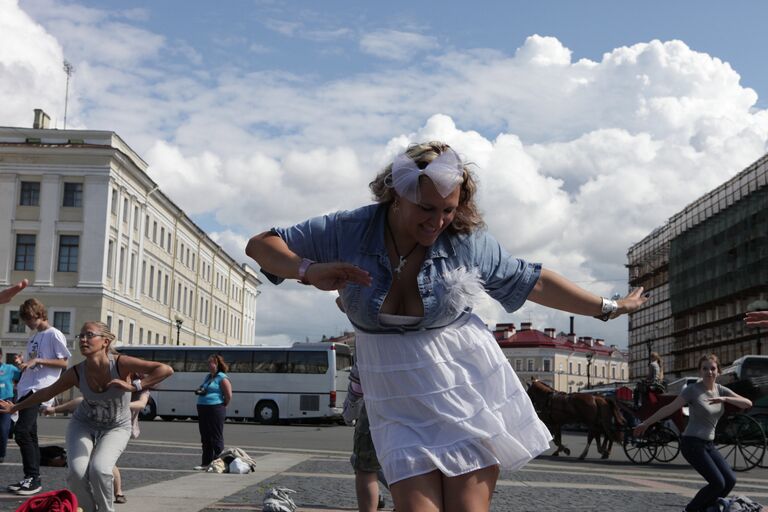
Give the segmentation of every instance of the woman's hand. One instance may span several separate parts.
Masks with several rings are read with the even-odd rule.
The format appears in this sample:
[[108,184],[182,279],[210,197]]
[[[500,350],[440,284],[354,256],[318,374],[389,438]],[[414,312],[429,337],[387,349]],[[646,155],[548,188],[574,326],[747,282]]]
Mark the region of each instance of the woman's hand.
[[649,294],[643,294],[643,287],[637,287],[629,292],[625,297],[617,300],[619,308],[610,318],[615,318],[623,314],[627,314],[638,310],[648,300]]
[[706,399],[709,405],[710,404],[717,404],[721,403],[723,404],[727,403],[726,397],[724,396],[719,396],[717,397],[710,397]]
[[45,406],[42,411],[44,416],[50,416],[55,414],[55,408],[51,406]]
[[645,422],[644,422],[634,428],[633,431],[633,435],[636,437],[642,437],[649,427],[651,425],[646,425]]
[[768,327],[768,311],[757,311],[746,313],[745,320],[747,327]]
[[12,402],[4,400],[0,400],[0,413],[11,414],[16,411],[13,410],[14,405]]
[[309,266],[305,273],[305,281],[319,289],[327,291],[343,289],[348,283],[357,284],[364,286],[370,286],[372,280],[370,274],[366,271],[354,265],[346,263],[337,262],[335,263],[314,263]]
[[123,379],[113,379],[107,384],[107,388],[114,388],[119,389],[126,392],[134,392],[134,386],[129,382]]

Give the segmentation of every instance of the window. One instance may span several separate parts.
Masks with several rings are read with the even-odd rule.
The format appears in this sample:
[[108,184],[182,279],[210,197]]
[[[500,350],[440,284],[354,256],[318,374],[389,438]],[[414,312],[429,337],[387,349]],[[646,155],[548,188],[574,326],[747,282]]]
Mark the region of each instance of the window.
[[159,244],[161,247],[164,243],[165,239],[165,228],[161,226],[160,231]]
[[534,370],[534,360],[530,359],[528,359],[527,362],[527,371],[529,372],[533,372]]
[[122,217],[123,222],[128,223],[129,219],[129,201],[126,197],[123,201],[123,219]]
[[132,252],[130,262],[130,267],[129,286],[134,289],[135,286],[135,282],[136,264],[137,252]]
[[107,266],[107,277],[112,279],[113,275],[113,270],[114,248],[114,243],[111,239],[108,243]]
[[253,373],[287,373],[287,352],[276,350],[274,351],[256,351],[253,355]]
[[128,340],[128,344],[133,344],[133,340],[135,325],[132,321],[130,324],[129,322]]
[[139,226],[139,208],[138,206],[134,206],[133,225],[133,229],[138,232]]
[[120,250],[119,257],[118,280],[121,285],[124,281],[125,254],[125,247],[121,247]]
[[111,213],[116,215],[117,213],[118,206],[117,201],[117,191],[116,189],[112,189],[111,196]]
[[57,270],[60,272],[77,272],[78,268],[79,236],[73,235],[60,235],[59,254]]
[[39,206],[40,182],[21,182],[21,191],[19,205],[26,206]]
[[64,334],[70,334],[71,330],[70,324],[71,318],[71,312],[54,312],[53,319],[53,326]]
[[573,374],[573,363],[571,362],[569,362],[569,368],[568,372],[569,374]]
[[580,375],[582,374],[581,363],[578,363],[577,366],[577,374]]
[[149,284],[148,288],[149,292],[148,295],[150,298],[153,297],[154,293],[153,294],[154,286],[154,266],[152,265],[150,266],[149,277]]
[[21,320],[20,315],[18,310],[11,310],[9,317],[9,333],[24,333],[26,328],[25,324]]
[[15,263],[14,270],[30,271],[34,271],[36,235],[22,234],[17,234],[16,241]]
[[169,276],[166,274],[164,278],[164,285],[163,300],[163,304],[168,304],[168,294],[169,280]]
[[522,370],[522,360],[520,359],[516,359],[515,362],[515,371],[517,372],[521,372]]
[[157,222],[155,221],[153,221],[152,240],[155,244],[157,241]]
[[139,330],[139,336],[138,343],[141,344],[143,343],[144,334],[144,330],[145,329],[141,328]]
[[64,183],[63,207],[82,207],[83,183]]
[[324,351],[292,351],[288,353],[288,363],[289,373],[312,374],[325,374],[328,370],[328,354]]
[[110,331],[112,330],[112,316],[113,315],[109,314],[107,316],[107,325]]
[[551,368],[551,361],[548,359],[544,359],[543,362],[543,370],[544,372],[548,372],[552,371]]
[[167,252],[170,253],[171,251],[172,243],[172,239],[171,234],[169,231],[167,238]]
[[142,261],[141,279],[140,292],[144,293],[145,289],[146,277],[146,261]]

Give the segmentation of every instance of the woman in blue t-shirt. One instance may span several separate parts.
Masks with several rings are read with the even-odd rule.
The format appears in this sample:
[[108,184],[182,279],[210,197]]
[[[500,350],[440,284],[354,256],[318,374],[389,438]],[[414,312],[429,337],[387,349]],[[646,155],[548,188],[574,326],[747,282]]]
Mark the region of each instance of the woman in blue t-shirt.
[[[10,401],[14,398],[14,385],[19,380],[21,373],[19,369],[13,365],[0,362],[0,399]],[[11,416],[6,414],[0,414],[0,463],[4,462],[6,454],[7,445],[11,424]],[[0,349],[0,357],[2,357],[2,349]]]
[[226,373],[228,366],[221,355],[215,354],[208,357],[208,365],[209,373],[202,384],[195,392],[198,396],[197,404],[198,422],[202,447],[202,464],[194,469],[205,469],[224,449],[223,431],[226,414],[226,407],[233,396],[231,383]]

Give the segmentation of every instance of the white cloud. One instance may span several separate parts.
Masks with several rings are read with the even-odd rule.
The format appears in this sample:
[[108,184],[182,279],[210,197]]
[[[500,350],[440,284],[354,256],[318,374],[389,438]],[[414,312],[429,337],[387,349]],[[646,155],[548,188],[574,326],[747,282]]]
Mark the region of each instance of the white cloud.
[[[0,124],[30,126],[32,108],[56,109],[63,96],[62,45],[77,68],[70,113],[78,126],[115,130],[150,163],[150,174],[167,194],[190,214],[212,213],[225,229],[214,235],[238,260],[243,255],[236,248],[253,233],[333,210],[363,205],[369,200],[368,181],[408,143],[428,139],[444,139],[475,164],[480,184],[480,205],[491,231],[511,253],[544,263],[601,294],[626,287],[625,250],[681,208],[764,154],[768,146],[768,112],[756,108],[756,92],[742,86],[737,72],[719,59],[691,49],[682,41],[652,41],[607,51],[599,61],[572,60],[572,52],[554,37],[530,36],[513,55],[486,49],[442,51],[430,35],[375,30],[361,40],[362,50],[386,59],[386,67],[325,82],[277,69],[257,72],[222,66],[204,70],[195,66],[195,48],[188,48],[190,67],[174,67],[162,59],[184,46],[131,26],[129,16],[73,6],[71,12],[36,0],[35,16],[46,24],[46,32],[9,0],[0,1],[0,93],[16,101],[0,103]],[[258,301],[259,339],[329,335],[348,326],[328,295],[287,283],[278,288],[265,283]],[[510,318],[492,304],[481,307],[485,320],[529,320],[565,331],[568,319],[529,304]],[[579,332],[608,337],[610,343],[624,342],[626,323],[578,319]],[[300,22],[272,23],[272,28],[297,37],[306,31]],[[404,62],[411,51],[430,54],[415,67]],[[121,32],[110,47],[109,25]],[[93,54],[104,43],[109,59]],[[146,39],[131,49],[132,37]]]
[[383,30],[364,34],[360,40],[360,48],[362,52],[381,58],[398,61],[405,60],[414,55],[427,51],[433,50],[438,47],[437,41],[434,37],[428,36],[418,33],[393,30]]
[[4,98],[0,107],[0,125],[31,127],[34,108],[40,108],[46,111],[52,118],[54,125],[63,119],[65,82],[65,75],[62,68],[64,58],[61,46],[57,40],[19,8],[16,0],[0,0],[0,98]]

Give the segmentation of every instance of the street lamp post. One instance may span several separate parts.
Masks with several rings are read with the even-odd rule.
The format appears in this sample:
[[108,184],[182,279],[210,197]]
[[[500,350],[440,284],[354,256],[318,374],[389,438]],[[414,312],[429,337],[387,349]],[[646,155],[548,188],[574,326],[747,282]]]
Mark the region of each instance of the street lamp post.
[[590,380],[591,372],[591,367],[594,354],[593,352],[589,352],[586,354],[587,362],[587,388],[588,390],[591,386]]
[[177,329],[177,346],[181,345],[180,344],[180,333],[181,327],[183,323],[183,319],[178,313],[175,317],[175,322]]

